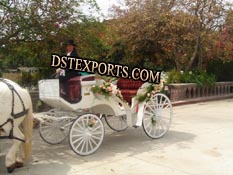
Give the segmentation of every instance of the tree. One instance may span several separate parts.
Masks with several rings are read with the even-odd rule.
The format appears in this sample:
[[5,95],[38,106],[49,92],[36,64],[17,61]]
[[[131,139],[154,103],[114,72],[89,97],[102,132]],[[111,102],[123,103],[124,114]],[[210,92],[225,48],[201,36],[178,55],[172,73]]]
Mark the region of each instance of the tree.
[[209,44],[208,42],[211,38],[213,34],[222,23],[225,13],[226,6],[223,0],[210,1],[204,0],[171,0],[167,1],[157,0],[151,0],[133,1],[125,0],[125,8],[115,7],[115,31],[118,32],[120,38],[128,44],[129,48],[128,53],[136,62],[140,64],[140,60],[147,58],[154,64],[160,64],[175,67],[179,70],[183,69],[188,70],[198,66],[201,69],[208,50],[209,50]]
[[219,36],[218,41],[216,46],[217,46],[216,52],[213,53],[217,54],[213,56],[218,57],[218,58],[224,61],[233,61],[233,10],[229,10],[227,14],[227,16],[224,25],[221,29],[219,33]]
[[[49,65],[50,61],[49,59],[52,52],[60,53],[62,49],[61,43],[65,41],[71,37],[71,35],[64,35],[64,29],[73,24],[82,22],[89,19],[89,16],[83,13],[81,8],[78,8],[83,4],[90,4],[93,9],[97,9],[95,0],[55,0],[51,1],[47,0],[2,0],[0,3],[0,50],[1,52],[0,59],[4,58],[4,62],[6,66],[12,65],[14,67],[21,65],[26,66],[24,65],[30,66],[34,65],[41,66]],[[66,39],[62,36],[68,37]]]
[[196,59],[198,59],[198,67],[202,69],[203,55],[203,49],[201,48],[205,48],[207,43],[208,46],[208,38],[209,40],[208,34],[214,31],[219,28],[222,24],[222,20],[225,16],[226,8],[226,1],[222,0],[209,1],[207,0],[185,0],[181,2],[182,5],[187,11],[189,13],[195,17],[197,21],[197,24],[195,32],[195,38],[196,38],[194,50],[186,69],[187,70],[191,69]]

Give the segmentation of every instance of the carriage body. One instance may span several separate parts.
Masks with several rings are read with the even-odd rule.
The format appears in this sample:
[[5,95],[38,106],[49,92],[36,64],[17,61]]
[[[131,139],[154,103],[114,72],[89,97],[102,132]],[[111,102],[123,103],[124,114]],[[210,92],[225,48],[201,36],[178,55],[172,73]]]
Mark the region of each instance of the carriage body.
[[[95,79],[93,75],[75,77],[69,81],[67,98],[64,98],[61,94],[60,84],[58,79],[43,80],[39,81],[39,96],[42,101],[55,109],[52,110],[45,113],[44,121],[40,126],[40,134],[43,140],[51,144],[58,144],[65,140],[66,136],[69,136],[69,142],[71,147],[74,152],[80,155],[89,155],[96,151],[102,143],[104,135],[104,128],[102,120],[104,118],[108,126],[115,131],[123,131],[129,126],[137,127],[142,126],[146,134],[153,139],[159,138],[165,135],[171,124],[172,110],[172,106],[170,101],[166,95],[159,93],[154,95],[147,101],[140,103],[137,102],[136,98],[132,98],[132,104],[130,106],[118,97],[113,95],[108,97],[98,94],[94,94],[91,89],[95,85],[101,85],[103,81]],[[145,82],[138,90],[138,94],[143,93],[148,85]],[[52,133],[60,133],[58,137]]]
[[[72,94],[72,90],[68,91],[70,98],[75,102],[72,102],[61,97],[60,92],[60,87],[59,80],[57,79],[53,79],[43,80],[39,81],[39,96],[40,100],[52,107],[58,109],[68,111],[73,111],[90,110],[94,113],[99,113],[107,115],[121,115],[125,114],[125,111],[120,108],[115,98],[110,97],[106,98],[100,95],[95,95],[91,90],[91,89],[94,85],[98,84],[98,80],[90,79],[94,76],[84,76],[80,77],[76,77],[76,79],[71,80],[71,83],[76,81],[80,81],[80,86],[78,91],[80,91],[80,96],[75,98],[79,99],[77,100],[72,97],[78,95],[70,95]],[[79,85],[75,85],[73,86],[77,86]],[[76,90],[77,92],[77,89],[73,89]]]

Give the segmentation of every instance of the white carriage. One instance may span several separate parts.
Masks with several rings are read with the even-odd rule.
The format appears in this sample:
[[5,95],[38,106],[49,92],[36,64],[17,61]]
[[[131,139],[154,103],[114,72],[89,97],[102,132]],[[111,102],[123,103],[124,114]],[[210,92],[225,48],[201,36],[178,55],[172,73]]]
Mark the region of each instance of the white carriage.
[[[167,132],[171,124],[172,118],[172,106],[168,97],[161,93],[157,93],[150,97],[148,101],[140,103],[137,103],[135,99],[132,100],[132,105],[130,106],[118,97],[113,95],[108,97],[102,95],[98,95],[92,92],[91,89],[94,85],[99,85],[104,82],[100,80],[95,80],[94,75],[90,75],[86,76],[81,76],[73,78],[72,83],[68,86],[72,86],[72,90],[68,91],[69,100],[60,95],[60,87],[58,79],[39,80],[39,96],[42,101],[55,109],[43,113],[43,119],[39,127],[40,134],[43,140],[50,144],[57,144],[62,142],[68,135],[69,144],[74,152],[80,155],[88,155],[94,153],[99,148],[103,141],[104,135],[104,126],[102,120],[105,119],[108,126],[115,131],[123,131],[129,126],[133,126],[135,127],[142,126],[146,134],[151,138],[155,139],[164,136]],[[142,84],[141,90],[144,88]],[[140,88],[137,92],[140,93]]]

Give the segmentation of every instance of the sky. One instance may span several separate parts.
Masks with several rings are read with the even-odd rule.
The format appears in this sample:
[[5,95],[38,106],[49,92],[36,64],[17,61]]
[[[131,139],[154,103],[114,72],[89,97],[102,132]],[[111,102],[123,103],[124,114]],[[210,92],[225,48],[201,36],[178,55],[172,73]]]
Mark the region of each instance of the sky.
[[114,4],[118,4],[118,1],[116,0],[96,0],[97,3],[100,8],[102,13],[106,16],[108,13],[108,9]]
[[[114,4],[116,4],[117,5],[119,0],[96,0],[96,1],[98,4],[100,8],[102,13],[106,16],[108,13],[108,9]],[[226,0],[229,2],[233,3],[233,0]]]

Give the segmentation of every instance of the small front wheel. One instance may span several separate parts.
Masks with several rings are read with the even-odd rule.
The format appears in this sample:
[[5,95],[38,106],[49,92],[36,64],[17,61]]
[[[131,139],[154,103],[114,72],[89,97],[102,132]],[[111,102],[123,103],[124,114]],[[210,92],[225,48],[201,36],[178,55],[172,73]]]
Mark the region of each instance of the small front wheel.
[[57,144],[61,143],[65,140],[68,135],[70,126],[71,126],[73,119],[74,116],[68,113],[59,111],[54,111],[50,112],[42,114],[44,122],[40,123],[39,132],[39,133],[41,137],[46,143],[54,145]]
[[145,132],[147,135],[148,136],[153,139],[157,139],[160,138],[166,134],[170,127],[172,119],[172,106],[170,101],[168,97],[165,95],[161,93],[158,93],[153,96],[150,99],[146,104],[144,108],[143,124],[143,128]]
[[76,154],[84,156],[89,155],[93,153],[99,148],[103,141],[104,135],[104,126],[101,120],[97,115],[93,114],[84,114],[77,118],[72,125],[70,129],[69,138],[69,143],[71,148]]

